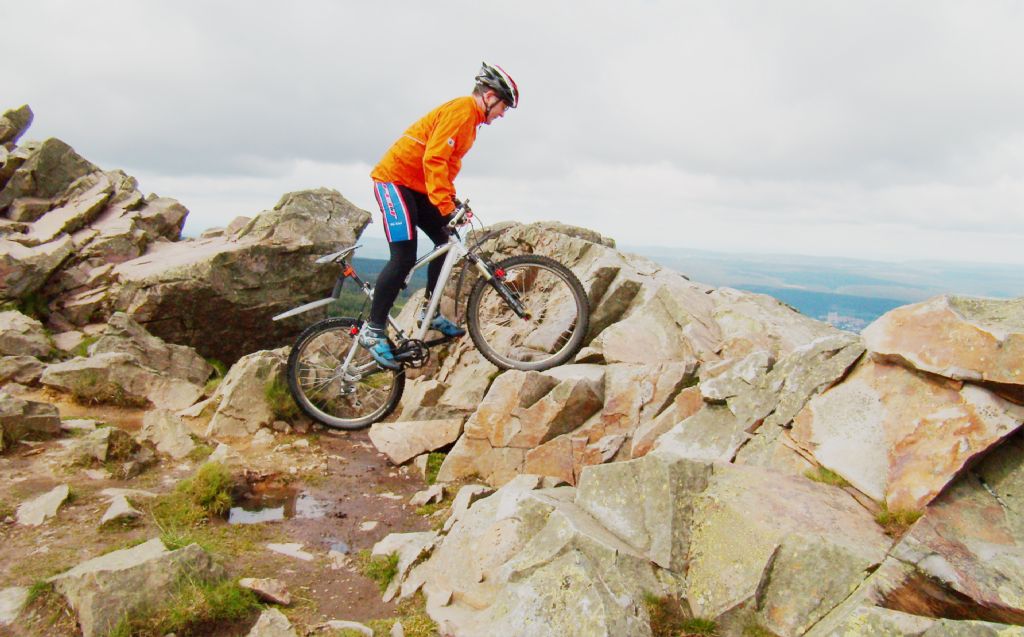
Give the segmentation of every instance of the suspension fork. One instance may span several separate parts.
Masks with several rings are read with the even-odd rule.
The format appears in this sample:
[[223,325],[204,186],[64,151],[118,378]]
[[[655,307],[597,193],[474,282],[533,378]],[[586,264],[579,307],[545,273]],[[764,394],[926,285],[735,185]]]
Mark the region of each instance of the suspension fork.
[[469,253],[467,256],[475,265],[485,280],[520,318],[528,319],[531,317],[515,292],[511,290],[505,282],[505,272],[499,268],[492,268],[491,264],[473,253]]

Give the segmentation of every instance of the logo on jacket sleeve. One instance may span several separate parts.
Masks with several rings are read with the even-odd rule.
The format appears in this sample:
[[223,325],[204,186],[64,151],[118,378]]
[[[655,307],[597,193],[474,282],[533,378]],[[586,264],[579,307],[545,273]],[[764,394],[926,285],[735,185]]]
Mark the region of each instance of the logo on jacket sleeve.
[[447,144],[451,147],[454,148],[455,144],[455,142],[454,138],[450,138],[447,140]]

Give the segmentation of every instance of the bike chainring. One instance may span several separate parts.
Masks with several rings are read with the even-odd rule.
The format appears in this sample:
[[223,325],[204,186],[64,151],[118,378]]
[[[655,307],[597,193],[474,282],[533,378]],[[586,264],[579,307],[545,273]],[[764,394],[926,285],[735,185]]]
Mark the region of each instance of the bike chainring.
[[415,368],[423,367],[429,361],[430,355],[430,350],[423,341],[416,339],[408,339],[397,346],[394,350],[394,358],[408,367]]

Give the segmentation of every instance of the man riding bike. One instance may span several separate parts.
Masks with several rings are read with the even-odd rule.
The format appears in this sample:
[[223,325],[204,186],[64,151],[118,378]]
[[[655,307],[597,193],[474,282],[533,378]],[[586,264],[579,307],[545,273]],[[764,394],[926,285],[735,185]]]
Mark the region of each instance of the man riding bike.
[[[417,250],[417,227],[423,230],[436,247],[448,240],[447,218],[456,208],[454,180],[460,170],[462,159],[474,143],[478,126],[490,124],[518,105],[519,90],[512,78],[500,67],[484,63],[475,78],[475,85],[471,95],[457,98],[437,107],[415,123],[394,143],[371,173],[377,201],[382,212],[386,237],[389,243],[390,259],[378,276],[374,290],[368,325],[358,340],[379,364],[390,369],[399,369],[386,334],[387,316],[416,260]],[[451,338],[464,335],[466,331],[439,313],[431,322],[430,327]],[[441,258],[428,264],[427,299],[435,287],[443,262]]]

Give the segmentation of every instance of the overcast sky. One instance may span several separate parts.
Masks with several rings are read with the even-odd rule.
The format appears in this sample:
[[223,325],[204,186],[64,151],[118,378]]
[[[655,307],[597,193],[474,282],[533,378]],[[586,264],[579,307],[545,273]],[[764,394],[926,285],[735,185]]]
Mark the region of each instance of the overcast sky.
[[[25,140],[58,136],[103,169],[122,169],[138,179],[142,190],[176,198],[191,210],[185,230],[190,234],[271,208],[287,191],[329,186],[376,215],[368,172],[405,126],[441,102],[469,92],[481,60],[501,64],[522,89],[521,107],[479,134],[455,185],[485,221],[554,219],[595,229],[623,243],[746,252],[1024,263],[1024,1],[752,1],[424,2],[296,0],[288,1],[4,1],[0,65],[0,110],[29,103],[37,117]],[[379,221],[366,232],[383,236]]]

